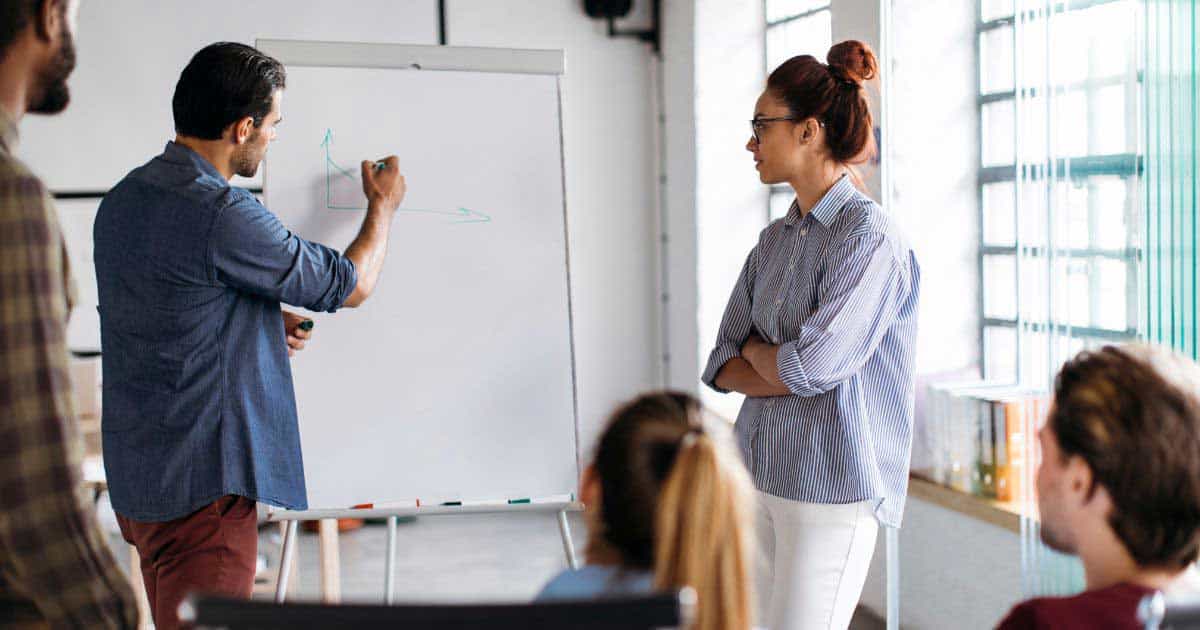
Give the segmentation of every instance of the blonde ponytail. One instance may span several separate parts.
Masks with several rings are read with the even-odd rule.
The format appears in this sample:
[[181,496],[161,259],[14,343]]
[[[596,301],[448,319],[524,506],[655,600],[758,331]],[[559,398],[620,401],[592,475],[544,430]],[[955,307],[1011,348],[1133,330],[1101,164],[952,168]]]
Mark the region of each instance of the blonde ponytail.
[[750,566],[752,560],[751,485],[743,465],[730,450],[708,435],[692,429],[683,437],[672,468],[661,490],[655,515],[655,588],[660,589],[677,589],[688,585],[696,591],[699,600],[693,630],[747,630],[751,627],[752,601]]

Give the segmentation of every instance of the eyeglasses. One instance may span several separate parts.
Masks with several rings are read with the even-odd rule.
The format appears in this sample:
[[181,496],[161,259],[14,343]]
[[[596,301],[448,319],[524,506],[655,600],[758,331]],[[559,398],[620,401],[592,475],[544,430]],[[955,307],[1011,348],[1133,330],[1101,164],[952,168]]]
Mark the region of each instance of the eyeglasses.
[[[788,117],[756,118],[749,121],[751,128],[753,137],[756,145],[760,143],[759,133],[765,128],[767,123],[781,121],[790,121],[795,122],[799,119]],[[818,125],[822,127],[825,126],[823,121],[818,120]]]
[[760,143],[759,133],[766,128],[767,123],[781,121],[793,121],[797,120],[793,117],[786,117],[760,118],[755,118],[749,121],[751,128],[753,137],[756,144]]

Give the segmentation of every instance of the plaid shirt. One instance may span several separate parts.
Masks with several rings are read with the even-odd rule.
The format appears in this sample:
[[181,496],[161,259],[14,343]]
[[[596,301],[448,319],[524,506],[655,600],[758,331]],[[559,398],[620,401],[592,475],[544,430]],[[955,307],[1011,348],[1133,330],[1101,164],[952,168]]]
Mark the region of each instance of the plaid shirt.
[[[0,625],[10,626],[23,620],[56,628],[113,628],[137,626],[137,611],[130,585],[108,549],[82,478],[83,448],[71,397],[65,331],[73,290],[63,241],[51,199],[42,183],[13,157],[18,130],[6,113],[0,111]],[[35,619],[23,618],[21,611],[34,612]]]

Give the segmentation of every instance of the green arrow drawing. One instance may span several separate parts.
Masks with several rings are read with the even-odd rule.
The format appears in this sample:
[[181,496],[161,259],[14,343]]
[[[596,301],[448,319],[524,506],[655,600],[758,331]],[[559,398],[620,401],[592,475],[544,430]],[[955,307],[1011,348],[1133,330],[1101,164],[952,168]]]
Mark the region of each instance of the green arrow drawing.
[[[334,175],[357,181],[355,173],[339,165],[332,159],[331,152],[333,133],[331,129],[327,129],[321,145],[325,153],[326,181],[326,207],[335,210],[366,210],[366,207],[338,205],[333,203],[331,190]],[[491,222],[491,217],[484,213],[460,207],[456,210],[437,210],[406,208],[398,208],[397,212],[439,215],[458,219],[450,223],[484,223]]]

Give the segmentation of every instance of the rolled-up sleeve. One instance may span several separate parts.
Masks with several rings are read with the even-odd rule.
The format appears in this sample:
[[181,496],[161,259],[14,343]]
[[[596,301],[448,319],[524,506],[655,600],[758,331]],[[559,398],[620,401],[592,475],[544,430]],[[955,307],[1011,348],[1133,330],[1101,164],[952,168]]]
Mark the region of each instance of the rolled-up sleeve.
[[742,346],[749,337],[752,330],[752,293],[758,258],[758,246],[749,253],[733,289],[720,325],[715,346],[710,355],[701,380],[712,389],[721,393],[730,391],[717,386],[716,378],[722,367],[731,359],[740,355]]
[[908,291],[905,270],[897,260],[887,236],[880,233],[869,233],[850,237],[834,251],[818,292],[818,306],[802,325],[799,338],[782,344],[777,355],[777,367],[780,379],[796,396],[814,396],[829,391],[858,372],[875,351],[884,336],[894,323]]
[[333,312],[343,305],[355,288],[357,277],[353,262],[332,248],[303,239],[288,230],[278,218],[248,193],[235,194],[233,201],[217,215],[210,235],[209,250],[213,280],[223,285],[318,312]]

